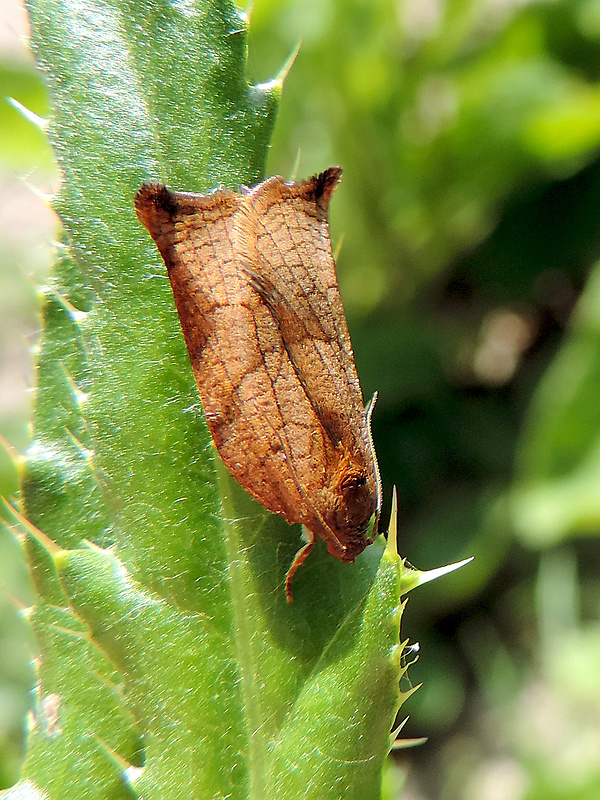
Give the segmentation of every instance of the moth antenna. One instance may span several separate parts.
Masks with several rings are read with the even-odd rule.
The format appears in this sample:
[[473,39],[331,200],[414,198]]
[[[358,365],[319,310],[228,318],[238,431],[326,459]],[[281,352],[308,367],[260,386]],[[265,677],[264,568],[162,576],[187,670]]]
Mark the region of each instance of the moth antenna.
[[372,414],[379,394],[376,390],[372,396],[365,409],[369,446],[373,460],[376,482],[376,505],[374,530],[377,534],[382,502],[382,489],[381,476],[373,440],[371,425]]
[[378,398],[378,391],[375,391],[369,401],[365,407],[365,412],[367,423],[370,429],[371,419],[375,404]]

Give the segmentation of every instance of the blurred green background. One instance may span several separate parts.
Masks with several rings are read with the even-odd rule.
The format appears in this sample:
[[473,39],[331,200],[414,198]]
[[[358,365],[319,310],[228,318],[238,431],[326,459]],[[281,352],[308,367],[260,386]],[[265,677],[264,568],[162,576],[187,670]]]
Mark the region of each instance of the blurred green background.
[[[255,0],[250,36],[249,77],[255,83],[273,78],[301,39],[301,49],[286,82],[267,173],[302,178],[336,163],[346,170],[331,209],[332,237],[340,246],[338,272],[365,397],[380,391],[372,425],[388,504],[392,485],[399,489],[401,554],[422,570],[474,555],[474,563],[412,595],[405,615],[404,635],[421,643],[420,659],[410,669],[411,682],[424,684],[404,708],[411,716],[401,735],[430,737],[426,746],[396,752],[386,777],[388,797],[412,800],[598,800],[600,790],[600,347],[600,0]],[[5,98],[10,97],[43,118],[49,103],[16,32],[25,28],[16,2],[3,1],[0,31],[0,432],[18,452],[27,447],[31,348],[38,325],[35,287],[47,272],[54,221],[31,185],[46,193],[57,181],[42,132]],[[10,600],[0,614],[1,740],[14,741],[26,682],[24,633]],[[26,580],[11,537],[0,539],[0,569],[11,594],[27,602]],[[9,458],[0,459],[0,493],[10,496],[17,480]]]

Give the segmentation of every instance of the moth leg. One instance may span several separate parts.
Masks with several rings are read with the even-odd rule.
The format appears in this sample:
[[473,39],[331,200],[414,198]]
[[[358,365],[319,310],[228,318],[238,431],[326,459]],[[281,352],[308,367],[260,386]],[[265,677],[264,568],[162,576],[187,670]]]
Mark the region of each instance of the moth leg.
[[306,560],[310,554],[315,544],[315,534],[304,527],[303,533],[307,538],[306,543],[298,550],[290,567],[286,575],[285,585],[287,602],[292,604],[293,600],[291,585],[293,577],[297,570]]

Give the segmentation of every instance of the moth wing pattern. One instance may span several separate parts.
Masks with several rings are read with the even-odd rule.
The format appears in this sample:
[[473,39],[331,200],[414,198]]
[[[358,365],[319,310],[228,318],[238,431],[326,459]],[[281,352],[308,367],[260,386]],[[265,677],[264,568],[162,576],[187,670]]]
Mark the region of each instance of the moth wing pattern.
[[[326,533],[326,524],[320,520],[309,499],[309,492],[315,490],[303,476],[311,470],[305,459],[322,460],[318,438],[313,435],[319,424],[291,365],[278,329],[234,257],[232,235],[235,215],[246,198],[231,192],[217,192],[207,195],[172,192],[160,185],[146,184],[136,195],[136,213],[155,241],[166,265],[209,429],[222,459],[235,479],[268,509],[283,516],[291,524],[301,522]],[[286,396],[292,415],[283,414],[279,396]],[[292,430],[295,434],[291,445],[289,439]]]

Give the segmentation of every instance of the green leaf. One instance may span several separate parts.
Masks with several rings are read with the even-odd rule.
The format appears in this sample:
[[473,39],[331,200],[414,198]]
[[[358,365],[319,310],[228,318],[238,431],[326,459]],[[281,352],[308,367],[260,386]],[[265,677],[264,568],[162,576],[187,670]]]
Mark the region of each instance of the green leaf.
[[404,571],[392,544],[382,558],[382,541],[375,542],[352,566],[339,563],[320,544],[294,581],[295,604],[286,604],[283,578],[299,545],[299,532],[265,511],[231,480],[216,456],[206,428],[164,267],[133,211],[133,194],[145,179],[161,179],[177,189],[199,191],[254,182],[261,177],[281,85],[248,86],[245,76],[246,18],[228,2],[87,2],[36,0],[30,4],[33,41],[52,96],[51,138],[64,179],[56,206],[66,229],[51,285],[46,288],[33,443],[27,455],[22,484],[28,554],[39,599],[30,616],[39,650],[35,717],[22,791],[53,797],[105,798],[302,798],[379,797],[383,762],[391,744],[389,732],[401,700],[400,596]]

